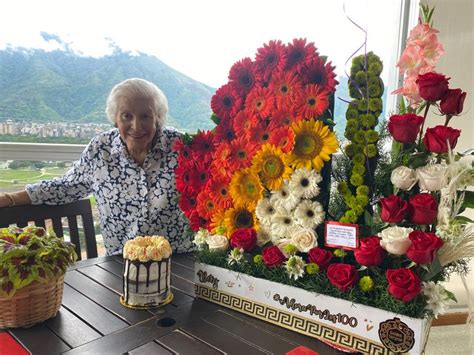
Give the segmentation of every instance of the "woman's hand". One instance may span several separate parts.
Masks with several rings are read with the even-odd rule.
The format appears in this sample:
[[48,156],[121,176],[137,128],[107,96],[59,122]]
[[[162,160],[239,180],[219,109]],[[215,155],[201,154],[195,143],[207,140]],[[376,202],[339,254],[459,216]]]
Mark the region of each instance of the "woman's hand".
[[16,205],[22,205],[31,204],[31,201],[26,191],[17,191],[19,192],[5,193],[0,193],[0,208],[6,207],[10,207]]

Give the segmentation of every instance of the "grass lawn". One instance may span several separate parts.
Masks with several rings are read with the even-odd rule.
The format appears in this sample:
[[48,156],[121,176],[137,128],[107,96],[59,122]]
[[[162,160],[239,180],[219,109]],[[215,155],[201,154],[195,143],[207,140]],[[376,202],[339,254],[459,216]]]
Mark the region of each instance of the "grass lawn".
[[21,169],[17,170],[9,169],[0,169],[0,191],[14,191],[23,189],[25,185],[37,182],[44,179],[50,179],[54,177],[63,175],[68,169],[66,168],[61,168],[54,167],[50,168],[45,168],[41,170],[29,169]]

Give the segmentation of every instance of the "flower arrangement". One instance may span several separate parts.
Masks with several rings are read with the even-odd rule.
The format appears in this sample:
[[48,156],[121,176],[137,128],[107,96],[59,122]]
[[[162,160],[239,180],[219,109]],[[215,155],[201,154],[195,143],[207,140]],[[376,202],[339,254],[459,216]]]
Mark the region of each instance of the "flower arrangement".
[[59,238],[52,232],[47,233],[44,228],[38,227],[26,227],[24,228],[11,227],[0,229],[0,298],[10,298],[14,296],[17,291],[29,285],[34,282],[47,283],[63,275],[66,271],[68,266],[74,263],[77,257],[74,250],[74,245]]
[[[396,91],[408,99],[408,104],[402,99],[399,114],[390,116],[387,128],[393,139],[389,179],[375,184],[379,134],[375,129],[381,110],[383,84],[378,76],[383,68],[380,60],[372,53],[354,59],[350,82],[353,101],[348,107],[346,137],[351,141],[343,150],[351,160],[344,184],[339,184],[338,192],[346,203],[333,219],[360,225],[359,245],[353,250],[328,247],[322,235],[324,220],[328,218],[327,203],[330,185],[326,171],[330,169],[331,154],[337,150],[330,110],[331,95],[337,83],[330,63],[317,53],[313,44],[298,39],[287,45],[273,41],[259,49],[254,61],[246,58],[234,64],[229,72],[229,83],[218,89],[211,102],[217,127],[211,132],[199,132],[193,137],[187,136],[175,146],[180,155],[176,174],[181,206],[195,232],[194,243],[198,246],[197,261],[212,265],[416,318],[434,317],[443,312],[454,296],[440,285],[452,272],[466,272],[465,259],[474,256],[474,236],[471,221],[459,215],[464,209],[473,206],[473,194],[465,189],[474,183],[474,169],[453,153],[460,131],[448,126],[451,119],[461,113],[465,92],[449,88],[448,78],[432,71],[443,50],[430,23],[432,11],[423,6],[423,18],[410,34],[407,47],[398,65],[406,75],[404,87]],[[445,124],[424,130],[423,126],[430,108],[435,108],[446,117]]]

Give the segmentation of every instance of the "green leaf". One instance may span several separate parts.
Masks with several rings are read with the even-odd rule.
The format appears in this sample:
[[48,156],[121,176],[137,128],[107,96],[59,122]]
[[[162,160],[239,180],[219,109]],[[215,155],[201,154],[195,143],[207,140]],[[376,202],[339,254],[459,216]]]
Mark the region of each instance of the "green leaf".
[[399,110],[400,114],[405,114],[407,109],[405,101],[403,96],[400,96],[400,103]]
[[218,116],[213,113],[212,113],[211,117],[210,117],[213,122],[217,125],[220,124],[221,120]]
[[456,302],[456,303],[458,302],[454,294],[454,293],[451,292],[445,289],[445,291],[448,297],[448,299],[450,299]]
[[402,150],[403,144],[394,140],[393,139],[391,151],[391,155],[392,161],[396,161]]
[[467,217],[463,216],[458,216],[455,218],[455,222],[456,221],[462,224],[474,223],[474,221]]
[[411,261],[411,263],[406,267],[408,268],[412,268],[416,266],[417,264],[415,262]]
[[[422,278],[426,281],[432,280],[435,276],[441,272],[443,268],[442,267],[438,259],[439,258],[435,258],[431,264],[430,264],[428,270],[427,268],[428,273]],[[426,265],[422,265],[422,267],[424,266],[428,266]]]
[[463,203],[461,209],[463,210],[467,208],[473,209],[474,207],[474,191],[465,191],[464,194],[464,198]]

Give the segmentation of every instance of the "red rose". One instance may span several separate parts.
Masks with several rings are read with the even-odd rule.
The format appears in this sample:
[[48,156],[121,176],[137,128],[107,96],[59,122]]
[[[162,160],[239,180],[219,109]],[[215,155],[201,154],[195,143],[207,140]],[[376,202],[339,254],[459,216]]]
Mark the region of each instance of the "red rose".
[[376,236],[372,236],[365,238],[361,239],[359,247],[354,251],[355,258],[358,263],[367,267],[380,265],[382,263],[384,256],[384,251],[380,244],[380,238]]
[[408,209],[408,203],[399,197],[395,195],[391,195],[387,197],[380,199],[381,205],[381,219],[385,222],[392,223],[396,223],[401,222],[404,218]]
[[233,248],[242,248],[245,252],[249,252],[255,247],[257,239],[257,234],[254,228],[242,228],[233,232],[230,239],[230,243]]
[[388,129],[394,140],[403,143],[411,143],[415,142],[417,136],[424,119],[420,116],[410,113],[406,114],[400,115],[392,115],[389,120],[388,125]]
[[434,72],[418,75],[416,82],[417,86],[418,85],[420,97],[427,101],[434,102],[440,100],[445,94],[448,90],[448,82],[450,78],[446,78],[444,75]]
[[386,277],[388,281],[388,292],[396,299],[401,300],[405,302],[409,301],[419,294],[421,290],[421,282],[417,275],[413,271],[409,269],[402,268],[400,269],[390,269],[386,271]]
[[423,225],[432,224],[435,220],[437,215],[438,209],[438,204],[431,194],[427,193],[420,193],[411,197],[409,201],[409,212],[411,221],[416,224]]
[[463,108],[463,104],[467,93],[462,91],[462,90],[458,88],[456,89],[449,89],[446,93],[441,100],[440,104],[441,112],[446,115],[446,114],[451,115],[458,115],[462,112]]
[[437,250],[442,247],[443,241],[433,233],[427,233],[420,231],[414,231],[409,234],[409,239],[412,241],[411,245],[407,251],[406,254],[411,260],[418,264],[430,264],[434,260],[435,256]]
[[262,254],[263,262],[266,266],[270,268],[272,267],[276,267],[282,264],[286,259],[285,255],[283,254],[277,246],[270,246],[263,249]]
[[449,146],[452,150],[456,145],[461,132],[461,130],[456,129],[446,126],[439,125],[432,128],[427,128],[424,138],[424,144],[426,148],[429,152],[436,153],[444,153],[448,152]]
[[335,263],[330,265],[327,270],[327,276],[332,285],[333,285],[339,289],[344,292],[353,287],[358,280],[358,276],[357,269],[352,265],[339,263]]
[[308,254],[310,262],[315,263],[319,266],[320,270],[326,270],[329,265],[333,257],[333,253],[331,251],[316,247],[309,250]]

